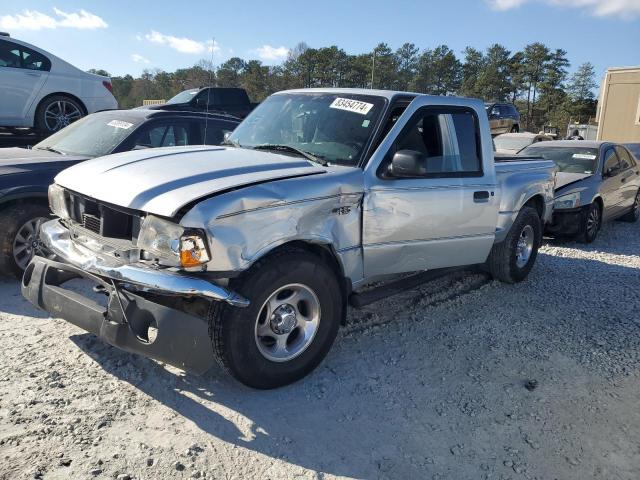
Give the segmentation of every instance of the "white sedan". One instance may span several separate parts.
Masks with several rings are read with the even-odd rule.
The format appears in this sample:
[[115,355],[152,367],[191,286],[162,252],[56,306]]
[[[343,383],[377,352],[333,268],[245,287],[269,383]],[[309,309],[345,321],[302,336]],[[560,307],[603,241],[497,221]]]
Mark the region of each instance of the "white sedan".
[[117,101],[113,95],[110,78],[84,72],[61,59],[39,48],[12,38],[7,33],[0,33],[0,126],[9,127],[32,127],[46,134],[54,132],[86,115],[97,111],[117,108]]

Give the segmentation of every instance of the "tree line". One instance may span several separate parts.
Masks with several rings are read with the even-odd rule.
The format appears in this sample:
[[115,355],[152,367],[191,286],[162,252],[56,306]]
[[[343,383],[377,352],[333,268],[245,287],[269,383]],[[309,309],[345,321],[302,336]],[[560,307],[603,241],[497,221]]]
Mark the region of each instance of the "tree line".
[[514,52],[499,44],[492,45],[484,51],[467,46],[460,59],[446,44],[430,49],[420,50],[414,43],[406,43],[394,51],[385,43],[380,43],[369,53],[349,54],[336,46],[313,48],[301,42],[289,51],[288,58],[278,65],[268,66],[257,60],[245,60],[236,56],[217,66],[203,59],[192,67],[169,72],[158,70],[145,70],[139,78],[128,75],[112,78],[114,93],[122,109],[141,105],[144,99],[168,99],[185,89],[210,85],[222,87],[244,87],[253,101],[260,101],[273,92],[293,88],[320,87],[352,87],[403,90],[439,95],[460,95],[480,98],[486,101],[507,101],[516,104],[521,114],[523,127],[531,131],[538,131],[545,125],[558,126],[562,132],[570,121],[584,123],[594,118],[596,107],[594,90],[597,86],[594,67],[589,62],[578,66],[572,75],[567,74],[571,64],[564,49],[552,49],[540,42],[528,44],[523,50]]

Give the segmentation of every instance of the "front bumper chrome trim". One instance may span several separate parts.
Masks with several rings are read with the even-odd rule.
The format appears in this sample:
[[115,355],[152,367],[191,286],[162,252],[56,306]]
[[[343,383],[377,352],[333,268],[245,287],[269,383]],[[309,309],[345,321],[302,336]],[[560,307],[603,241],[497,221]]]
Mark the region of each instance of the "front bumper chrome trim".
[[44,245],[63,260],[76,267],[90,273],[133,285],[133,286],[153,292],[171,295],[189,295],[205,297],[217,301],[223,301],[233,306],[243,308],[249,306],[249,301],[241,295],[203,279],[167,270],[157,270],[150,267],[118,263],[110,259],[106,259],[75,243],[71,240],[69,230],[62,226],[58,220],[53,220],[42,224],[40,238]]

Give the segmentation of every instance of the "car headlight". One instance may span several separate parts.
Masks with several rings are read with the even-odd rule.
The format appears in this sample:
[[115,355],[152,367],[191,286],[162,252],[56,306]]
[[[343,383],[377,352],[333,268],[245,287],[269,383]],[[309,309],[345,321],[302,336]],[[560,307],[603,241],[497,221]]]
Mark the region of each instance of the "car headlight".
[[194,267],[204,264],[210,260],[204,235],[190,230],[186,231],[184,227],[177,224],[148,214],[143,221],[137,241],[137,247],[149,254],[157,257],[161,264],[170,266],[189,267]]
[[57,216],[64,219],[68,219],[70,217],[68,209],[66,200],[65,189],[59,185],[55,184],[49,185],[48,193],[49,203],[51,211]]
[[580,206],[580,192],[576,192],[558,197],[554,201],[554,209],[569,209],[576,208]]

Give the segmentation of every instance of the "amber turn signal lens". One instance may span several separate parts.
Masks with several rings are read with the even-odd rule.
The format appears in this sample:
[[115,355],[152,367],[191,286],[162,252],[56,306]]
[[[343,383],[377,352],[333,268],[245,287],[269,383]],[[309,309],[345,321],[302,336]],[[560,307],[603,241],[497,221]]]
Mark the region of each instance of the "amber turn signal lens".
[[182,267],[193,267],[201,265],[209,261],[210,260],[205,243],[201,237],[196,235],[181,236],[180,243],[180,259]]

